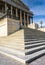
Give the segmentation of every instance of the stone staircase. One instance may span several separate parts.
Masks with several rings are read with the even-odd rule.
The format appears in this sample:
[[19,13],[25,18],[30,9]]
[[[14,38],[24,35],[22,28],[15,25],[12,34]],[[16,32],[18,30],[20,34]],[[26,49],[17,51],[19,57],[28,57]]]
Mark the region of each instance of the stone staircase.
[[31,62],[44,55],[45,55],[45,33],[37,30],[26,28],[24,29],[24,33],[25,45],[25,51],[26,59],[27,57],[26,63],[30,63]]
[[45,32],[41,32],[41,31],[34,29],[26,28],[24,29],[25,39],[44,39],[45,37]]
[[[34,30],[34,29],[25,28],[18,31],[6,37],[0,38],[0,42],[2,47],[0,47],[0,50],[5,52],[5,53],[1,52],[6,55],[9,54],[8,56],[10,56],[15,59],[23,63],[29,63],[35,60],[38,58],[42,56],[45,55],[45,33],[37,30]],[[8,53],[6,54],[6,53]],[[3,40],[3,41],[2,41]],[[8,50],[8,51],[7,51]]]

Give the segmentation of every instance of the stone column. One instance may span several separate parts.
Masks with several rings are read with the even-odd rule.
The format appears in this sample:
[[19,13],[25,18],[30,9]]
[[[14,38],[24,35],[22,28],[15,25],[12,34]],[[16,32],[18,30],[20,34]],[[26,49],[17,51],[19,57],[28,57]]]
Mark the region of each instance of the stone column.
[[27,24],[29,24],[29,15],[27,13]]
[[13,10],[12,12],[13,8],[11,5],[11,16],[13,12]]
[[18,9],[16,7],[16,17],[18,17]]
[[5,11],[6,13],[8,8],[6,2],[5,4]]
[[20,9],[20,24],[22,27],[22,11]]
[[13,7],[11,5],[11,17],[13,17]]
[[2,13],[4,13],[4,10],[2,6]]
[[25,11],[24,14],[24,26],[26,26],[26,20]]

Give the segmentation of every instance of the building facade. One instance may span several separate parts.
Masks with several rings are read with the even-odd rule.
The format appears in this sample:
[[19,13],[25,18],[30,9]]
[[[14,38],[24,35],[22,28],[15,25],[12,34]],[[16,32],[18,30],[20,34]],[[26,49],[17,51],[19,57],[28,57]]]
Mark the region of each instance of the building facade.
[[0,0],[0,36],[6,36],[11,33],[12,33],[21,28],[26,27],[29,25],[27,24],[33,23],[33,14],[25,4],[20,0]]

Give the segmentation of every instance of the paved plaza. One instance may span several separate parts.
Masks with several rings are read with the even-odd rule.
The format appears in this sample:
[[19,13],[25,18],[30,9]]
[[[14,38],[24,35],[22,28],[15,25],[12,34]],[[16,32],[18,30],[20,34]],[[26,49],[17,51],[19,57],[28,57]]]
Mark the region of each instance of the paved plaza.
[[[25,65],[11,58],[4,55],[0,54],[0,65]],[[45,65],[45,56],[42,57],[36,60],[29,64],[27,65]]]

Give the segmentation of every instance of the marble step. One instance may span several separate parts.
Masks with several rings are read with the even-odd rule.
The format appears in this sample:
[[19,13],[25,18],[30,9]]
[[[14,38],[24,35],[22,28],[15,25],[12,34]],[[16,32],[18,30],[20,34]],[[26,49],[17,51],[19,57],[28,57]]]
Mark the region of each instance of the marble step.
[[41,46],[44,45],[45,45],[45,42],[41,43],[34,44],[26,45],[25,44],[25,49],[28,49]]
[[45,49],[45,45],[43,45],[41,46],[28,49],[25,50],[25,54],[28,55],[39,51],[43,49]]

